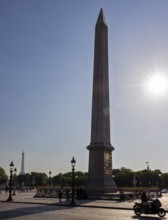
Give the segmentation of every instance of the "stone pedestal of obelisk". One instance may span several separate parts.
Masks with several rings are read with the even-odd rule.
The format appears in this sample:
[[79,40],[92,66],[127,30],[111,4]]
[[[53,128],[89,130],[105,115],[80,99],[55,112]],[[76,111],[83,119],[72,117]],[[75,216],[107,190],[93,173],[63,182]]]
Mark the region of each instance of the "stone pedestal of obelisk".
[[101,8],[98,18],[95,29],[95,37],[94,60],[93,92],[92,101],[92,110],[91,133],[91,143],[87,148],[89,151],[89,169],[88,192],[93,193],[103,193],[112,192],[116,191],[116,186],[112,178],[112,152],[114,149],[110,142],[110,120],[109,97],[109,87],[108,64],[108,29],[105,17],[102,9]]

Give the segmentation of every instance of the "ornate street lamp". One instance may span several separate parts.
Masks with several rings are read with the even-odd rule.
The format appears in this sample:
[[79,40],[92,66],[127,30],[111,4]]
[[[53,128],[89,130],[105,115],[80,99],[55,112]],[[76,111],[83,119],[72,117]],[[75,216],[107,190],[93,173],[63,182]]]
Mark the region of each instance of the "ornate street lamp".
[[12,201],[13,200],[12,197],[12,178],[13,168],[14,166],[13,161],[11,161],[10,166],[10,176],[9,189],[9,196],[7,200],[8,201]]
[[161,197],[162,193],[161,194],[162,186],[162,174],[160,172],[159,177],[159,192],[160,192],[159,194]]
[[134,189],[136,186],[137,182],[136,178],[136,174],[134,174],[133,181]]
[[15,167],[14,172],[14,188],[12,196],[13,195],[17,195],[15,194],[16,184],[16,175],[17,169]]
[[51,185],[51,176],[52,172],[50,170],[49,172],[49,188]]
[[146,162],[147,166],[147,170],[150,170],[149,166],[149,162],[148,161]]
[[75,195],[75,189],[74,178],[75,164],[76,162],[74,156],[71,161],[72,171],[72,196],[71,205],[75,205],[75,201],[74,197]]

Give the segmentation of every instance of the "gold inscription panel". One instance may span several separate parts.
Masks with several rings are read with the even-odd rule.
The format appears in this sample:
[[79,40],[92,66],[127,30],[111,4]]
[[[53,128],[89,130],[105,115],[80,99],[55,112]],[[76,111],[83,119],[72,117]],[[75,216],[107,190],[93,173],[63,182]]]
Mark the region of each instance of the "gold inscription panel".
[[111,152],[106,151],[105,153],[104,151],[104,168],[105,174],[107,174],[111,175],[112,173],[112,164],[111,157],[112,159],[111,154]]

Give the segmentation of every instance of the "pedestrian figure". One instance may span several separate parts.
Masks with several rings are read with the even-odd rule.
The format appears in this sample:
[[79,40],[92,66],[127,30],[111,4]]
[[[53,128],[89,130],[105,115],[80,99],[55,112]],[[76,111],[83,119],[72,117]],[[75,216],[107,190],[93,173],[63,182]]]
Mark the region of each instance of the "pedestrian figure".
[[66,202],[69,202],[70,198],[69,191],[68,187],[66,190]]
[[62,202],[62,191],[60,189],[59,194],[59,202]]
[[120,200],[124,201],[125,200],[125,196],[124,192],[121,191],[120,194]]
[[6,184],[5,191],[5,195],[8,191],[8,186]]
[[80,196],[79,192],[80,194],[79,189],[77,186],[76,191],[76,197],[78,200]]
[[81,187],[79,190],[79,199],[83,199],[83,189]]

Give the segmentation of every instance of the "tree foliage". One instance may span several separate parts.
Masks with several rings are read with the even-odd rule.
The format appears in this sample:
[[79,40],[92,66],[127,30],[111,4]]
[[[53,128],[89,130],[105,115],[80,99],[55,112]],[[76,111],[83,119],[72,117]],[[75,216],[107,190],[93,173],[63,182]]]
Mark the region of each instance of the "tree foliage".
[[48,178],[47,174],[43,173],[33,172],[31,172],[30,181],[31,185],[33,180],[36,186],[45,186],[48,182]]
[[[155,187],[164,188],[168,188],[168,173],[163,173],[158,169],[154,170],[154,171],[146,169],[145,170],[137,171],[136,172],[126,168],[122,167],[121,169],[115,169],[113,170],[114,180],[117,186],[120,187],[132,187],[136,185],[138,187]],[[134,182],[135,180],[135,184]]]
[[[53,185],[58,186],[64,187],[67,186],[71,186],[72,180],[72,172],[68,172],[64,174],[60,173],[52,178],[52,181]],[[78,171],[74,173],[75,177],[75,185],[78,186],[85,186],[87,182],[88,176],[88,174],[86,173],[80,172],[82,171]]]
[[6,183],[8,179],[8,178],[7,174],[6,174],[4,169],[1,167],[0,168],[0,185],[2,185],[6,184]]
[[[147,169],[139,171],[134,171],[130,169],[123,167],[119,168],[121,169],[113,169],[113,178],[118,188],[119,187],[142,187],[146,188],[147,187],[151,187],[168,188],[168,173],[163,173],[158,169],[152,171],[152,170]],[[16,179],[17,185],[21,185],[23,181],[25,186],[49,186],[49,185],[62,187],[71,186],[72,182],[72,172],[62,173],[60,173],[52,177],[48,177],[48,175],[44,173],[38,172],[30,172],[32,173],[27,173],[24,175],[20,175],[16,176]],[[88,173],[86,172],[76,171],[75,174],[75,186],[77,187],[86,186],[88,178]],[[7,183],[8,179],[8,177],[5,172],[3,168],[0,167],[0,185],[3,185]]]

